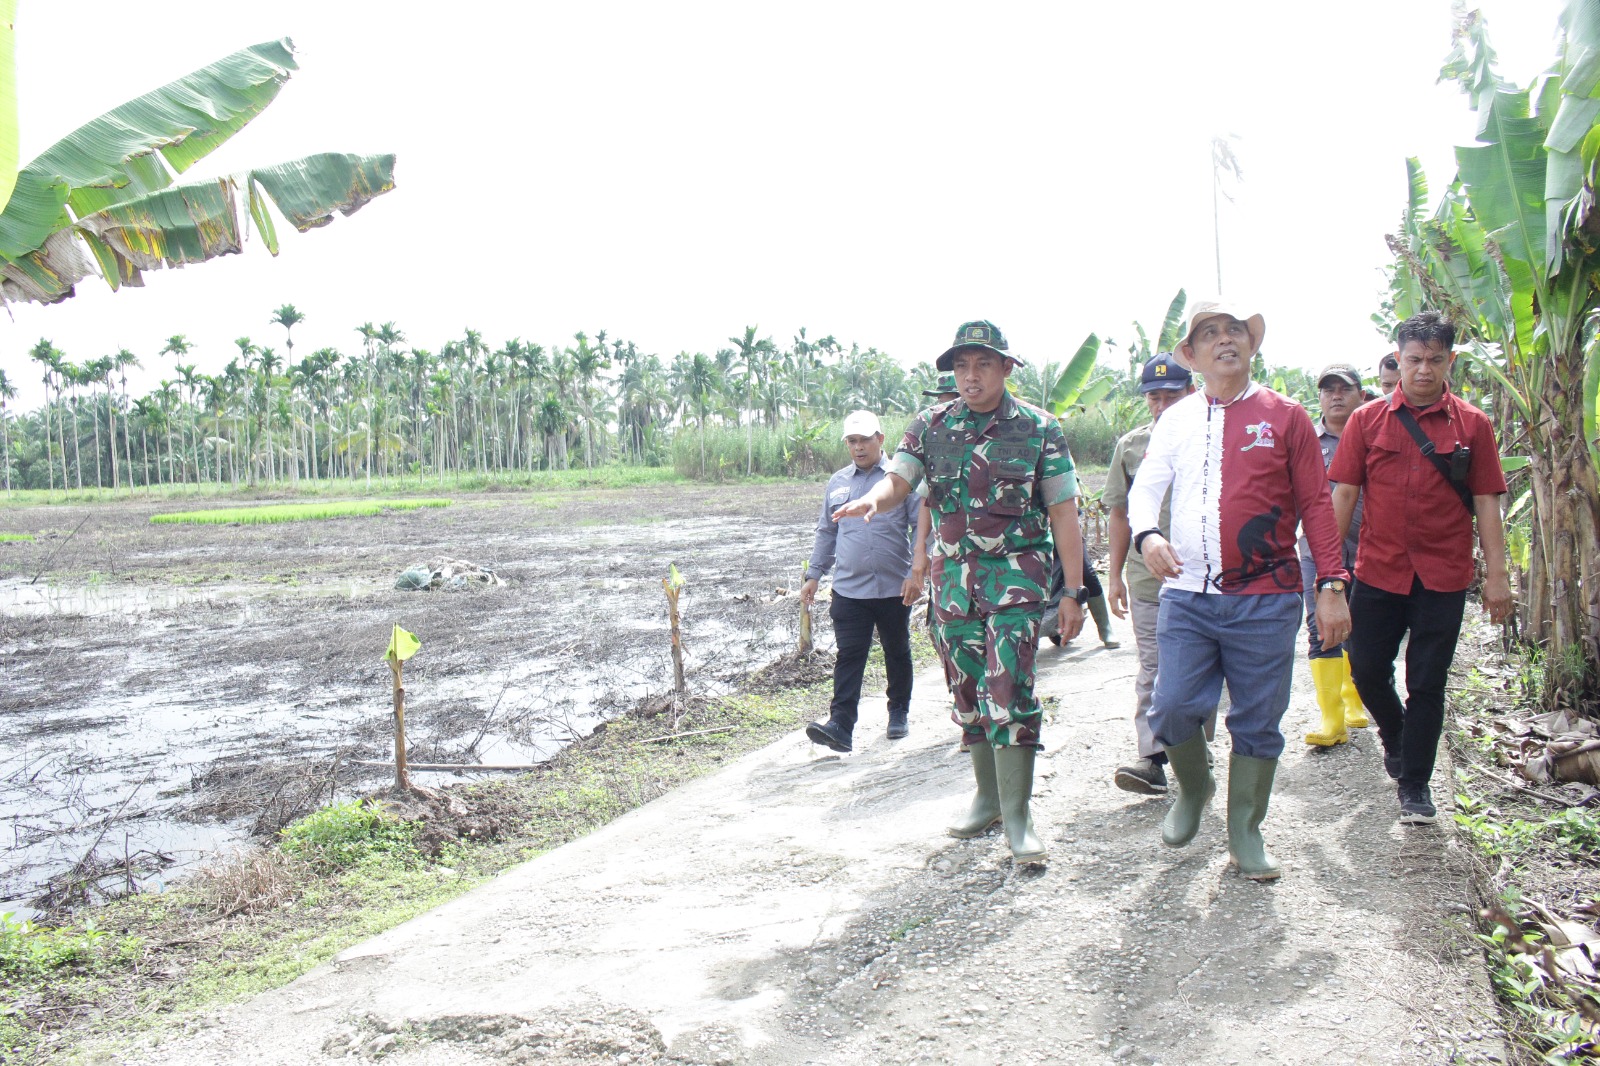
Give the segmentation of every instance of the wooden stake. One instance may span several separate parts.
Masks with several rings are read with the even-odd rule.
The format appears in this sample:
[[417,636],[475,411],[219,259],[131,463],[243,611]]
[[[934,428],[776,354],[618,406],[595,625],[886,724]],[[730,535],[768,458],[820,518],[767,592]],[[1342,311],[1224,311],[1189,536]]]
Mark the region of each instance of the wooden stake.
[[393,702],[395,725],[395,753],[396,789],[409,792],[411,786],[407,769],[404,718],[404,689],[402,680],[403,662],[392,659],[389,663],[393,677]]
[[[480,771],[509,772],[530,771],[543,769],[546,764],[458,764],[436,763],[406,763],[406,771]],[[348,760],[353,765],[383,768],[393,767],[395,763],[379,760]]]
[[738,730],[739,726],[725,726],[714,728],[683,732],[675,732],[644,739],[637,742],[641,744],[658,742],[688,737],[726,733]]
[[801,657],[809,656],[813,650],[812,622],[811,605],[802,600],[800,610],[799,642],[797,648],[797,655]]
[[671,646],[674,669],[674,693],[681,700],[686,693],[686,685],[680,627],[679,602],[680,587],[674,585],[667,579],[663,579],[663,585],[668,600],[671,638]]

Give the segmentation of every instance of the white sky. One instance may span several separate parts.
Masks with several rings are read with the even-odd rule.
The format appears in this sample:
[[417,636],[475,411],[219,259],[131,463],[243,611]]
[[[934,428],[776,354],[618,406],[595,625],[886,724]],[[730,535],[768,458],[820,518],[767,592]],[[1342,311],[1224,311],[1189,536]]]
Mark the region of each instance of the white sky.
[[[1472,137],[1465,97],[1434,81],[1452,29],[1448,0],[1347,0],[1339,5],[1161,0],[1137,4],[947,3],[435,3],[278,0],[271,4],[21,0],[17,31],[24,160],[109,108],[249,44],[290,35],[302,67],[269,110],[188,175],[197,178],[328,150],[398,153],[397,190],[303,238],[283,224],[284,250],[275,260],[253,239],[242,254],[180,271],[148,272],[146,287],[112,295],[100,279],[85,279],[76,298],[49,308],[18,304],[0,324],[0,363],[20,388],[19,409],[37,406],[43,391],[26,350],[44,335],[76,362],[129,346],[146,363],[129,384],[139,394],[174,371],[156,353],[170,334],[187,333],[201,372],[220,371],[241,334],[284,351],[270,312],[287,301],[309,316],[295,331],[297,356],[326,345],[358,352],[357,324],[394,320],[414,346],[435,350],[470,325],[496,346],[512,335],[549,346],[600,328],[668,358],[679,350],[713,352],[749,323],[786,345],[797,329],[881,348],[907,364],[936,356],[964,318],[993,318],[1022,355],[1062,360],[1090,333],[1130,339],[1135,317],[1153,329],[1180,285],[1194,298],[1214,291],[1209,138],[1236,133],[1245,181],[1223,205],[1223,286],[1265,313],[1271,361],[1313,367],[1339,357],[1369,367],[1384,348],[1372,326],[1390,232],[1404,206],[1406,156],[1420,155],[1436,193],[1455,172],[1451,147]],[[1481,0],[1506,76],[1524,83],[1552,59],[1558,0]]]

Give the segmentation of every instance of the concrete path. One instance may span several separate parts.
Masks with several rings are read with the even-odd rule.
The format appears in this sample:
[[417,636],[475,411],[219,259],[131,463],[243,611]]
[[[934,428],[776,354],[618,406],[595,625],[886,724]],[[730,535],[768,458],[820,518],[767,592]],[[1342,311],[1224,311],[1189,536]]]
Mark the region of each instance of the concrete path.
[[[933,1063],[1418,1063],[1503,1060],[1495,1013],[1473,940],[1463,858],[1450,828],[1403,829],[1371,735],[1323,754],[1297,743],[1314,718],[1305,678],[1284,727],[1291,738],[1265,832],[1288,872],[1276,885],[1248,883],[1228,869],[1220,806],[1189,848],[1164,849],[1156,829],[1167,802],[1116,791],[1110,773],[1132,754],[1132,647],[1109,652],[1080,639],[1081,650],[1042,650],[1040,693],[1054,697],[1033,810],[1052,859],[1044,870],[1014,868],[1000,835],[956,842],[942,828],[967,802],[972,782],[935,673],[919,676],[909,740],[882,739],[883,704],[864,705],[856,753],[839,758],[793,735],[501,877],[477,891],[354,948],[287,987],[225,1011],[196,1032],[102,1060],[135,1063],[314,1063],[355,1055],[407,1064],[508,1062],[772,1064]],[[1224,738],[1217,741],[1219,778],[1228,762]]]

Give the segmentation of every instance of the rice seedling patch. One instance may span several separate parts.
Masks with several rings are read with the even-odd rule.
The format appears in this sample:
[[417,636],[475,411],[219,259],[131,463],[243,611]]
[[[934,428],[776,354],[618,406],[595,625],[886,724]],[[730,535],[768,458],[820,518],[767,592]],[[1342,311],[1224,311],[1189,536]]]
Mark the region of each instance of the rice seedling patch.
[[150,521],[157,524],[265,524],[375,515],[387,511],[410,510],[422,508],[442,508],[450,505],[452,500],[444,498],[332,501],[308,503],[276,504],[247,507],[237,507],[157,514],[151,516]]

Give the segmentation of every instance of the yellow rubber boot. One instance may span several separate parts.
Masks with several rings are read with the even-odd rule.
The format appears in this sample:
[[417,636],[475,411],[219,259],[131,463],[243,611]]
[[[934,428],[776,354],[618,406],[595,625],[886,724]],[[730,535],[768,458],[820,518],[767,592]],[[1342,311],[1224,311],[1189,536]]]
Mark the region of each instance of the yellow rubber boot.
[[1370,724],[1360,697],[1351,676],[1349,655],[1346,651],[1343,655],[1344,676],[1341,692],[1344,711],[1344,722],[1347,728],[1366,728]]
[[1346,676],[1344,658],[1312,658],[1309,663],[1322,719],[1321,729],[1307,734],[1304,741],[1311,746],[1328,747],[1347,742],[1349,737],[1346,727],[1342,688]]

